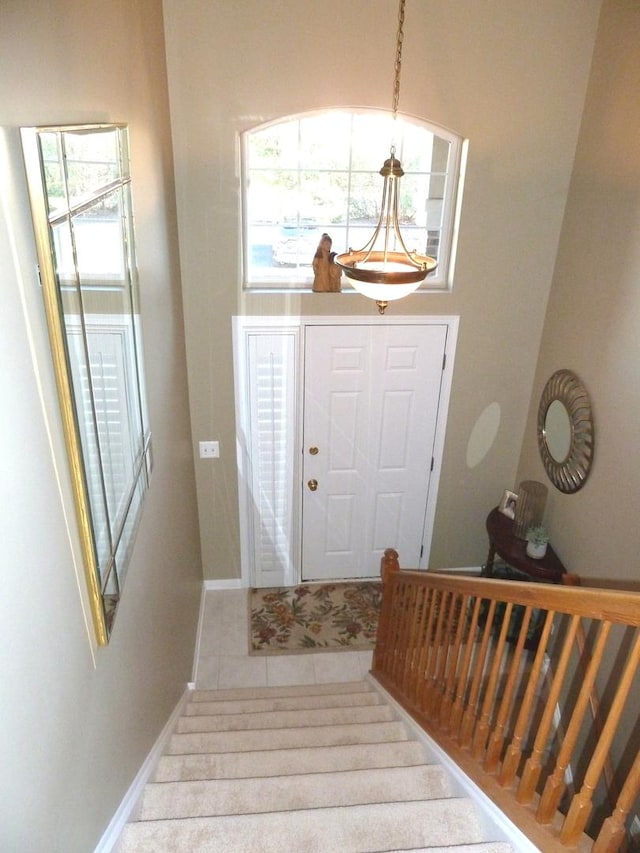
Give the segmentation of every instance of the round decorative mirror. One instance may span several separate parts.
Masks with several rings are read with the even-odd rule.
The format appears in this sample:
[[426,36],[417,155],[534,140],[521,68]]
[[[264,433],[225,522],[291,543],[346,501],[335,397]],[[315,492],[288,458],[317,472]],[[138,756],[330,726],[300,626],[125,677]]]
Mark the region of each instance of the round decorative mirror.
[[559,370],[551,376],[545,387],[539,404],[537,425],[538,443],[543,464],[552,483],[563,493],[572,493],[578,491],[586,480],[592,463],[594,443],[591,403],[586,389],[578,377],[570,370]]

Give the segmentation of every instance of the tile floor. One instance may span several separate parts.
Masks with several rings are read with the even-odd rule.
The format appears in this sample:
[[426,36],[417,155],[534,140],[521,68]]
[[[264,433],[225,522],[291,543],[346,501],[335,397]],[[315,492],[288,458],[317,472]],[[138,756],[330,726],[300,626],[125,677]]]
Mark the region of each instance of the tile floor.
[[197,688],[218,689],[235,687],[274,686],[309,684],[361,680],[371,668],[372,651],[306,653],[290,655],[249,656],[248,651],[248,589],[206,590],[200,629],[200,641],[194,664],[193,679]]

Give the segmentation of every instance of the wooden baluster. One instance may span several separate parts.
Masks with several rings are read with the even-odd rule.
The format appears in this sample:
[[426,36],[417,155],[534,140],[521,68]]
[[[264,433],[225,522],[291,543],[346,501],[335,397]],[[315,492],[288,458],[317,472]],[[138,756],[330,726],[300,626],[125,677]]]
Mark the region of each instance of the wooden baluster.
[[551,822],[556,812],[565,787],[565,773],[576,745],[597,673],[600,666],[611,627],[611,622],[603,622],[600,626],[593,654],[583,678],[579,693],[558,754],[553,772],[548,776],[536,813],[536,819],[539,823],[546,824]]
[[405,605],[404,622],[403,630],[400,636],[400,642],[403,653],[402,658],[402,666],[399,673],[398,684],[402,691],[406,693],[406,688],[411,672],[412,656],[413,644],[412,640],[414,635],[418,589],[417,585],[407,581],[407,596]]
[[574,615],[571,619],[559,662],[552,683],[535,739],[532,753],[525,765],[524,771],[516,795],[516,800],[522,804],[531,802],[535,793],[538,781],[542,768],[541,758],[551,730],[555,709],[559,698],[562,685],[565,678],[572,648],[580,619],[579,615]]
[[395,589],[394,602],[394,609],[392,614],[391,637],[391,658],[389,662],[389,673],[392,679],[393,679],[397,670],[399,654],[400,654],[399,641],[404,611],[404,600],[406,592],[406,584],[400,575],[396,575],[392,581]]
[[600,737],[597,743],[584,777],[583,785],[579,793],[574,796],[560,834],[560,841],[568,846],[576,844],[584,829],[592,809],[593,793],[600,778],[625,706],[637,670],[640,663],[640,632],[637,631],[634,646],[628,658]]
[[467,688],[473,651],[476,644],[479,615],[482,601],[481,597],[475,597],[471,622],[466,639],[466,644],[452,712],[450,730],[452,735],[460,742],[461,738],[461,727],[464,714]]
[[399,688],[402,684],[407,655],[407,637],[409,630],[409,612],[411,608],[411,585],[404,579],[402,585],[401,611],[398,618],[397,651],[395,660],[394,677],[395,683]]
[[623,785],[614,811],[604,822],[592,849],[591,853],[616,853],[620,850],[626,834],[625,824],[631,809],[640,792],[640,750]]
[[555,616],[554,611],[548,611],[538,647],[514,729],[514,734],[506,752],[498,779],[500,785],[507,787],[513,784],[522,756],[522,746],[532,712],[535,695],[545,659],[545,655]]
[[457,593],[451,592],[449,598],[447,610],[440,641],[440,656],[436,678],[436,690],[431,712],[432,718],[439,719],[441,707],[446,693],[447,678],[448,671],[452,664],[452,643],[458,598]]
[[430,602],[426,634],[423,641],[423,653],[421,659],[419,681],[417,695],[417,703],[419,708],[423,710],[428,697],[428,674],[433,654],[433,643],[435,627],[440,605],[440,595],[438,590],[433,588]]
[[481,758],[485,750],[489,733],[491,713],[495,702],[495,696],[506,642],[506,638],[514,605],[510,602],[506,605],[497,646],[494,652],[494,658],[491,668],[480,715],[474,731],[472,745],[472,755],[477,761]]
[[389,583],[383,584],[383,603],[380,622],[378,630],[378,638],[376,646],[376,654],[374,657],[374,667],[378,669],[388,675],[392,651],[391,647],[392,637],[392,619],[395,608],[395,600],[396,591],[395,584]]
[[420,707],[421,702],[424,691],[424,675],[429,653],[429,640],[430,628],[435,610],[434,604],[436,593],[433,588],[428,588],[425,600],[425,607],[420,628],[420,648],[416,671],[416,686],[415,693],[416,707]]
[[524,612],[516,645],[512,658],[503,697],[498,712],[493,730],[490,736],[484,763],[484,769],[490,773],[494,773],[498,767],[504,743],[507,719],[512,705],[526,640],[532,613],[532,606],[527,606]]
[[463,717],[461,729],[460,744],[463,748],[470,747],[472,734],[478,708],[478,702],[484,674],[486,657],[492,630],[497,600],[491,599],[480,646],[478,657],[474,662],[474,673],[468,702]]
[[398,591],[396,598],[396,608],[393,614],[393,649],[394,651],[390,674],[393,683],[397,685],[399,680],[399,673],[402,667],[404,651],[402,644],[402,636],[405,629],[406,603],[408,592],[406,580],[402,579],[397,581]]
[[417,703],[418,692],[421,676],[422,678],[421,664],[425,643],[425,633],[429,609],[429,605],[431,594],[431,589],[424,584],[420,590],[421,594],[419,605],[419,613],[416,622],[415,645],[414,661],[410,680],[407,686],[409,696],[413,703]]
[[382,672],[384,668],[384,662],[388,640],[387,637],[389,618],[389,613],[391,606],[391,590],[383,587],[381,604],[376,635],[376,642],[373,655],[372,664],[372,671]]
[[437,710],[439,702],[439,685],[438,678],[444,653],[443,644],[444,629],[447,619],[448,609],[452,595],[449,591],[444,591],[441,598],[440,605],[433,644],[433,654],[430,663],[429,680],[427,700],[425,709],[427,714],[430,719],[437,715]]
[[395,656],[395,643],[397,631],[397,619],[399,611],[399,598],[401,594],[402,584],[399,576],[396,575],[389,580],[385,587],[390,589],[390,604],[387,631],[387,639],[384,666],[384,671],[387,676],[391,677]]
[[446,733],[451,730],[451,719],[453,703],[455,698],[456,677],[458,670],[460,651],[464,634],[467,629],[466,616],[470,596],[457,595],[456,599],[454,615],[457,619],[457,623],[455,631],[455,639],[452,651],[449,657],[448,671],[443,698],[440,707],[440,730]]
[[[614,773],[610,757],[608,757],[604,769],[604,774],[609,802],[612,808],[616,800],[617,794],[617,785],[614,777]],[[601,733],[601,727],[599,710],[600,702],[598,690],[595,683],[589,698],[591,713],[597,736],[599,737]],[[586,637],[584,629],[581,623],[576,636],[576,642],[580,658],[582,659],[587,649]],[[566,586],[570,586],[574,587],[581,586],[581,581],[580,576],[572,573],[567,573],[562,576],[562,584]]]
[[410,582],[410,589],[409,610],[407,614],[408,623],[406,635],[406,648],[405,661],[401,684],[401,691],[407,696],[408,686],[412,678],[413,671],[415,664],[414,658],[416,646],[416,622],[419,608],[420,588],[417,584]]

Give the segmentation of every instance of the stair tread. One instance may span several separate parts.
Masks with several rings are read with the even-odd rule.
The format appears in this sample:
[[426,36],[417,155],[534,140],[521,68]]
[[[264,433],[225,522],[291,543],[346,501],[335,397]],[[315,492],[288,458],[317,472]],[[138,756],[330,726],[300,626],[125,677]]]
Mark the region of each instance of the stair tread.
[[424,763],[424,750],[417,741],[406,741],[376,742],[357,744],[301,747],[277,750],[258,750],[233,753],[217,753],[162,756],[157,766],[155,776],[156,781],[197,780],[207,778],[246,778],[262,775],[274,775],[288,772],[288,768],[296,767],[299,772],[325,772],[344,769],[356,769],[419,764]]
[[235,714],[183,716],[178,720],[177,733],[205,732],[242,731],[324,725],[363,723],[391,721],[396,717],[389,705],[372,705],[374,706],[355,707],[351,706],[307,709],[303,711],[293,710],[262,711],[251,713]]
[[324,853],[328,850],[356,853],[511,853],[510,844],[487,841],[473,800],[450,796],[449,775],[440,764],[427,764],[423,747],[380,694],[367,681],[297,687],[194,691],[137,809],[139,820],[128,823],[113,853],[272,853]]
[[469,844],[481,840],[480,826],[473,803],[466,799],[448,798],[442,800],[306,809],[298,811],[215,817],[143,821],[128,824],[116,849],[120,853],[173,853],[180,851],[192,853],[218,853],[222,850],[238,853],[256,851],[263,853],[279,853],[283,850],[325,853],[330,849],[343,853],[410,848],[418,844],[426,848]]
[[223,732],[185,733],[176,733],[171,736],[167,754],[182,754],[214,752],[231,752],[261,749],[276,749],[300,746],[317,746],[333,744],[363,743],[369,741],[379,742],[385,740],[408,740],[408,735],[403,723],[399,721],[360,723],[320,726],[306,726],[275,729]]
[[257,778],[160,783],[147,785],[139,816],[141,820],[255,813],[371,803],[383,803],[391,797],[395,802],[425,799],[444,799],[452,794],[446,775],[441,765],[423,765],[415,766],[349,770],[320,773],[307,773]]
[[185,716],[234,714],[250,712],[300,710],[328,707],[355,707],[379,705],[383,704],[381,697],[375,692],[360,691],[340,694],[324,694],[293,696],[289,697],[279,696],[263,698],[225,700],[219,699],[211,701],[201,700],[188,702],[184,711]]
[[218,700],[262,698],[303,696],[337,694],[360,692],[375,692],[367,681],[357,681],[355,682],[336,682],[320,684],[240,688],[232,688],[212,690],[197,688],[190,697],[190,701],[214,701]]

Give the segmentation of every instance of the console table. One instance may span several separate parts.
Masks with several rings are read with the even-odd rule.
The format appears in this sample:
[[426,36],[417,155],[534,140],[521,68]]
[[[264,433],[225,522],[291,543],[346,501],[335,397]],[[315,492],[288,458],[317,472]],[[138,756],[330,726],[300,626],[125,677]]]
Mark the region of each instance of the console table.
[[526,541],[518,538],[513,533],[513,520],[501,513],[498,508],[494,508],[487,517],[486,526],[489,539],[489,551],[483,576],[492,577],[495,556],[497,554],[508,564],[515,568],[541,580],[556,583],[561,583],[561,576],[566,573],[565,568],[553,549],[549,545],[544,557],[540,559],[530,558],[526,553]]

